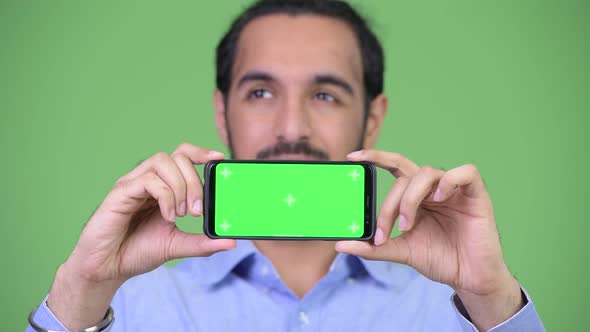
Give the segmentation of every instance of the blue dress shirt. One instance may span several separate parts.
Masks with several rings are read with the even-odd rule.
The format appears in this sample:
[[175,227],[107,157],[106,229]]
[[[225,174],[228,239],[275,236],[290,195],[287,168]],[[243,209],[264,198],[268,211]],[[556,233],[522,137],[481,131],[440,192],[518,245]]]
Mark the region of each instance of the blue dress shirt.
[[[429,280],[408,266],[389,262],[369,261],[350,255],[338,254],[327,273],[304,298],[300,299],[282,282],[269,260],[249,241],[238,241],[238,248],[203,258],[188,258],[173,267],[162,266],[151,272],[131,278],[120,287],[111,303],[116,317],[110,332],[129,331],[315,331],[478,331],[468,319],[459,299],[448,286]],[[519,312],[490,331],[546,331],[528,295],[524,292],[528,302]],[[34,316],[34,322],[48,329],[66,330],[48,308],[44,300]],[[29,325],[26,331],[34,331]]]

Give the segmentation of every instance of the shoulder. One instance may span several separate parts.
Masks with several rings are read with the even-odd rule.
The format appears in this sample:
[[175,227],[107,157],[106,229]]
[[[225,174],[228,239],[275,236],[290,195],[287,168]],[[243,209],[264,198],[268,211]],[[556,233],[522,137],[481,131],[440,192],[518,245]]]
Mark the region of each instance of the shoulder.
[[131,278],[122,285],[117,292],[117,296],[132,297],[136,299],[138,298],[154,297],[164,293],[170,294],[171,291],[192,284],[195,286],[194,280],[195,276],[190,273],[195,261],[188,265],[186,261],[182,261],[173,265],[163,265],[149,272]]

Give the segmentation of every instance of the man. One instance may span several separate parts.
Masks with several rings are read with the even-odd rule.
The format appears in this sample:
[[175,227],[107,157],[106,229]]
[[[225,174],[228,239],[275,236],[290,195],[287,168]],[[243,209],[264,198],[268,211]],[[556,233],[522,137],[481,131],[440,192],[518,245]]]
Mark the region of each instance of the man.
[[[184,143],[171,154],[157,153],[120,179],[87,224],[69,258],[59,268],[49,295],[30,318],[34,325],[56,330],[78,330],[97,325],[95,330],[128,331],[277,331],[290,330],[335,331],[363,330],[376,331],[544,331],[533,304],[504,264],[491,202],[480,174],[472,164],[446,171],[419,166],[398,153],[372,150],[387,110],[387,99],[383,94],[383,58],[381,46],[360,16],[348,4],[337,1],[269,0],[256,3],[237,18],[217,48],[217,88],[214,97],[218,133],[235,158],[366,160],[390,171],[397,179],[383,202],[373,242],[343,241],[339,242],[255,241],[212,240],[200,234],[186,234],[173,224],[177,216],[202,214],[202,185],[193,165],[224,158],[224,154]],[[161,267],[164,262],[177,258],[188,258],[173,268]],[[402,236],[389,238],[397,218]]]

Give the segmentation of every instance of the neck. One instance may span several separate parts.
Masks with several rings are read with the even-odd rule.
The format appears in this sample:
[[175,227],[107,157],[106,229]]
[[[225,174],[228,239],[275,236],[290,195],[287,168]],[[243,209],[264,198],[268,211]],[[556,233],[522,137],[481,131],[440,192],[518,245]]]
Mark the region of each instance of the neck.
[[337,253],[334,249],[334,243],[325,241],[252,241],[258,250],[269,259],[285,284],[300,298],[301,298],[311,290],[318,281],[326,275]]

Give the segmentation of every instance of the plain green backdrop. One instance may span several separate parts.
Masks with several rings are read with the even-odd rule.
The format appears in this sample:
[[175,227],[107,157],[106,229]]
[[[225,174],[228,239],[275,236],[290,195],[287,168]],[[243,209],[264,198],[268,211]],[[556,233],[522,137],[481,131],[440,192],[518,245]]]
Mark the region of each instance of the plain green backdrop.
[[[589,295],[589,252],[584,241],[589,232],[586,210],[590,179],[587,172],[590,80],[589,3],[585,1],[498,0],[494,1],[453,0],[449,1],[355,1],[361,11],[369,16],[386,49],[386,92],[390,99],[390,109],[377,148],[404,153],[421,165],[452,168],[468,162],[478,165],[493,199],[507,265],[529,291],[549,331],[580,331],[590,324],[585,298]],[[226,151],[217,138],[213,122],[212,95],[214,87],[214,46],[232,18],[248,1],[0,1],[0,145],[1,149],[0,222],[1,245],[0,312],[2,331],[23,331],[28,313],[47,293],[57,266],[67,258],[85,222],[116,180],[143,159],[161,150],[171,152],[181,141]],[[379,192],[381,201],[393,181],[387,173],[379,172]],[[179,222],[183,229],[200,231],[200,219],[186,218]]]

